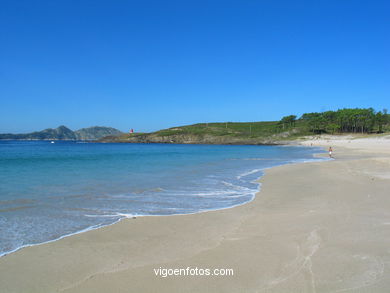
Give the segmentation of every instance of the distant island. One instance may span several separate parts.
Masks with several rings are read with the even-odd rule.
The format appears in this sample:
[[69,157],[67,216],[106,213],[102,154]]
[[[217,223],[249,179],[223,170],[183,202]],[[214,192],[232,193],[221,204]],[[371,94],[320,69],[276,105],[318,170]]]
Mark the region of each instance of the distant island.
[[203,123],[169,128],[150,133],[131,133],[109,136],[101,138],[99,142],[147,143],[168,143],[191,144],[248,144],[252,145],[283,144],[287,141],[297,139],[304,136],[322,134],[342,134],[351,133],[358,134],[381,133],[390,131],[390,116],[385,109],[381,111],[376,111],[372,108],[362,109],[358,108],[350,109],[345,108],[335,111],[331,111],[307,113],[298,118],[296,115],[290,115],[283,117],[278,121],[254,122],[235,122]]
[[65,126],[60,126],[54,129],[52,128],[45,129],[45,130],[22,134],[13,134],[9,133],[5,134],[0,134],[0,140],[80,140],[95,141],[104,137],[109,136],[121,135],[123,133],[117,129],[109,127],[94,126],[94,127],[83,128],[76,131],[73,131]]

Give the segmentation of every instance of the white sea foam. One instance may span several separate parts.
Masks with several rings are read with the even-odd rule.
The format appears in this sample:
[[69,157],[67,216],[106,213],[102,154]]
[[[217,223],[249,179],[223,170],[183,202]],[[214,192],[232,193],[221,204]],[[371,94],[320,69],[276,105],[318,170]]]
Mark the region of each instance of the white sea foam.
[[119,221],[115,221],[115,222],[109,224],[103,225],[99,225],[101,224],[91,226],[73,233],[66,234],[51,240],[46,241],[32,244],[28,244],[22,245],[10,251],[4,252],[5,253],[0,253],[0,257],[2,257],[9,254],[17,251],[23,248],[30,247],[43,244],[54,242],[61,239],[71,236],[86,232],[88,231],[95,230],[102,227],[112,225],[118,222]]
[[248,171],[241,174],[236,177],[238,179],[242,179],[240,178],[245,177],[252,174],[257,173],[262,171],[264,169],[253,169],[255,170]]

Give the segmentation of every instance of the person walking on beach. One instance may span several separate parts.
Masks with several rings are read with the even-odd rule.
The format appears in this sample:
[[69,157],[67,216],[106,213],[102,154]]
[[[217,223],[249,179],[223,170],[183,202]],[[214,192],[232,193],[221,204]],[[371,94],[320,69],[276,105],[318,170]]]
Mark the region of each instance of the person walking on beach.
[[332,158],[332,154],[333,150],[332,147],[329,147],[329,157]]

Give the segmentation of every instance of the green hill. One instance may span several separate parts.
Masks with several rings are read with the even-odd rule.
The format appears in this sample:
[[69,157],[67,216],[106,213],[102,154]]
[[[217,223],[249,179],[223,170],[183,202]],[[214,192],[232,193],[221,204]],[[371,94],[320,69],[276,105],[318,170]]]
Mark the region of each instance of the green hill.
[[99,141],[104,142],[156,143],[232,144],[278,144],[301,137],[308,135],[327,133],[331,134],[356,133],[381,133],[386,131],[390,131],[390,118],[386,110],[376,112],[373,108],[363,109],[357,109],[342,109],[335,111],[329,111],[316,113],[305,113],[299,119],[294,115],[285,116],[279,121],[255,122],[235,122],[213,123],[202,123],[165,129],[150,133],[137,133],[125,134],[118,136],[108,136]]
[[305,122],[296,122],[294,127],[286,127],[276,121],[269,122],[236,122],[214,123],[202,123],[166,129],[150,133],[138,133],[126,134],[115,137],[106,137],[100,140],[103,142],[122,142],[145,143],[184,143],[207,144],[276,144],[283,140],[293,139],[310,133],[305,126]]

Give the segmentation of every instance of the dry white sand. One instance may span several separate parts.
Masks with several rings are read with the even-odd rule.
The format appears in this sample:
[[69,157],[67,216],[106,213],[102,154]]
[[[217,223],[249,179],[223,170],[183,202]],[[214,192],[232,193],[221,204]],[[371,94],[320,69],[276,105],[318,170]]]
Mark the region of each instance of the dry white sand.
[[[52,243],[26,248],[0,259],[0,292],[173,292],[390,292],[390,203],[390,140],[383,139],[379,148],[376,139],[366,141],[345,139],[337,142],[331,141],[336,161],[290,165],[269,169],[261,180],[263,188],[254,201],[245,205],[226,210],[183,216],[149,217],[125,220],[115,225],[73,236]],[[234,276],[173,276],[165,278],[155,275],[154,270],[160,268],[230,268],[234,270]],[[328,147],[330,139],[322,140],[303,142]]]
[[318,136],[307,137],[304,141],[301,142],[302,145],[311,146],[333,146],[346,148],[356,150],[360,152],[368,153],[374,155],[381,153],[390,154],[390,135],[375,136],[369,135],[320,135]]

